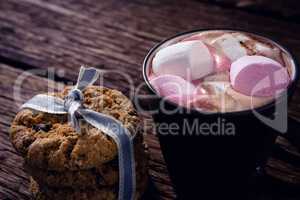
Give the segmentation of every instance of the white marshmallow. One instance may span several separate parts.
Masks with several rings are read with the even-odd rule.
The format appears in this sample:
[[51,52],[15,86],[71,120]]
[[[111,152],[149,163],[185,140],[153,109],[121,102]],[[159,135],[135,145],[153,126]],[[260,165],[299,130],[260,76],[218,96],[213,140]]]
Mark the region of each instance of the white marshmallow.
[[184,42],[180,42],[176,44],[169,46],[158,51],[153,59],[152,67],[153,71],[156,75],[160,75],[169,74],[176,75],[188,80],[192,80],[199,79],[213,72],[215,68],[213,59],[211,54],[207,47],[203,42],[199,41],[186,41]]
[[280,63],[283,64],[283,60],[281,58],[280,53],[280,49],[279,49],[275,47],[273,47],[273,48],[267,45],[260,42],[256,42],[254,47],[255,49],[256,54],[266,56],[264,57],[268,57],[275,60]]
[[[211,44],[216,48],[221,48],[224,53],[232,62],[243,56],[247,55],[247,51],[240,43],[240,42],[239,38],[232,36],[232,34],[225,34],[220,37],[216,38],[216,40]],[[242,37],[240,39],[243,40],[246,38]]]
[[236,100],[226,93],[227,89],[231,87],[229,82],[216,81],[212,81],[210,82],[205,82],[199,85],[195,90],[199,93],[192,100],[192,101],[188,103],[192,106],[190,107],[195,107],[201,110],[203,110],[215,112],[229,112],[236,111],[241,109],[241,105]]

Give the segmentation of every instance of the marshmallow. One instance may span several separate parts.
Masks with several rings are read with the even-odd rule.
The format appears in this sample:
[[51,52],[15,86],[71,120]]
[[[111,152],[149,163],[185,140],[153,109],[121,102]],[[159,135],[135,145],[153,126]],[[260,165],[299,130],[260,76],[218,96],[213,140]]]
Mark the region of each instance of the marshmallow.
[[200,111],[209,112],[218,112],[220,109],[218,103],[218,98],[216,96],[212,96],[205,95],[201,96],[197,96],[197,98],[194,98],[186,104],[190,107],[188,108],[193,108]]
[[246,43],[248,41],[253,40],[253,39],[249,37],[249,36],[239,32],[234,32],[229,34],[233,35],[232,36],[236,38],[239,42]]
[[230,87],[230,84],[228,82],[218,81],[207,81],[209,82],[204,82],[197,86],[196,90],[198,94],[203,95],[201,94],[210,95],[215,95],[224,94],[228,87]]
[[226,92],[230,85],[228,82],[223,82],[213,81],[211,82],[206,82],[199,85],[196,89],[197,92],[189,103],[190,106],[200,110],[214,112],[229,112],[236,111],[241,109],[241,105],[233,98],[229,95]]
[[205,77],[204,79],[203,77],[203,82],[211,81],[226,82],[230,82],[229,71],[222,71],[224,72],[219,72]]
[[176,75],[188,80],[192,80],[199,79],[213,72],[215,68],[213,58],[209,51],[207,47],[203,42],[199,41],[188,41],[184,42],[180,42],[176,44],[169,46],[158,51],[153,59],[152,67],[153,71],[156,75],[160,75],[169,74]]
[[215,37],[220,35],[221,33],[218,32],[214,33],[210,33],[203,32],[205,33],[196,34],[184,39],[184,40],[181,41],[188,41],[199,40],[205,43],[205,44],[209,50],[210,53],[213,57],[216,69],[218,72],[221,71],[228,70],[230,69],[231,61],[223,52],[208,44],[205,42],[209,42],[211,38],[209,38],[213,36]]
[[287,70],[279,63],[269,58],[261,56],[245,56],[232,63],[230,71],[230,79],[233,89],[243,94],[250,96],[256,96],[260,97],[275,96],[277,92],[280,92],[287,88],[290,80]]
[[191,99],[195,91],[195,86],[189,82],[178,76],[170,75],[161,75],[150,80],[151,84],[158,93],[159,95],[164,97],[169,100],[180,105],[186,105],[186,102],[190,99]]
[[250,55],[259,55],[267,57],[275,60],[282,64],[282,61],[280,55],[280,49],[277,47],[266,42],[260,41],[258,38],[250,37],[244,34],[240,33],[232,33],[232,36],[239,40],[247,50],[249,56]]
[[273,47],[273,48],[270,46],[266,44],[260,42],[256,42],[254,45],[254,48],[257,54],[264,55],[266,57],[272,58],[276,59],[274,58],[279,58],[280,56],[280,49]]
[[218,72],[229,70],[231,65],[231,60],[221,51],[213,47],[214,46],[207,45],[208,48],[210,52],[214,59],[216,70]]
[[248,56],[249,55],[259,55],[267,57],[279,62],[279,63],[283,64],[282,57],[281,59],[280,53],[280,49],[277,47],[269,43],[260,41],[258,38],[251,37],[247,35],[240,33],[236,33],[238,32],[234,33],[231,33],[232,37],[236,38],[236,39],[246,51]]
[[200,34],[196,34],[194,35],[193,35],[189,37],[183,39],[182,42],[189,41],[199,40],[202,41],[203,40],[203,36]]
[[247,55],[247,51],[241,44],[239,39],[233,36],[231,35],[233,34],[225,34],[217,38],[216,39],[216,40],[212,42],[212,46],[213,46],[218,49],[222,49],[222,50],[224,53],[232,62],[243,56]]
[[200,40],[205,43],[210,44],[211,42],[211,41],[215,40],[215,38],[219,37],[225,33],[222,31],[203,31],[205,32],[201,32],[188,37],[183,39],[182,41],[189,41],[196,40]]

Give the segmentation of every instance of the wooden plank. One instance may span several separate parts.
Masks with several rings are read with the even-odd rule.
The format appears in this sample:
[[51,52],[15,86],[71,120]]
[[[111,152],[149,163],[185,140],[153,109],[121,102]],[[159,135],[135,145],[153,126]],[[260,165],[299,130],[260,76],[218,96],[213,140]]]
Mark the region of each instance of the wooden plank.
[[[40,0],[11,0],[0,2],[0,24],[0,57],[3,62],[11,63],[17,59],[20,66],[29,66],[46,69],[52,67],[65,70],[64,78],[71,80],[76,80],[78,68],[83,64],[94,66],[103,69],[113,69],[122,74],[127,74],[132,78],[135,85],[141,84],[142,80],[141,65],[143,58],[147,52],[155,43],[164,38],[184,30],[189,30],[195,28],[209,28],[219,27],[247,29],[269,35],[278,40],[292,50],[299,59],[300,52],[300,37],[297,33],[300,29],[298,25],[251,14],[204,4],[191,1],[187,1],[175,4],[170,4],[165,1],[154,1],[150,4],[145,1],[133,2],[114,1],[106,0],[100,4],[94,1],[81,1],[76,3],[69,1],[58,1],[53,0],[45,2]],[[118,89],[127,94],[129,90],[127,81],[120,75],[113,74],[106,76],[104,85]],[[300,98],[300,90],[297,90],[290,112],[293,116],[300,117],[300,106],[296,103]]]
[[[300,37],[297,33],[300,28],[297,24],[291,24],[265,17],[259,17],[250,14],[228,9],[222,9],[218,7],[191,1],[187,1],[170,5],[167,1],[147,3],[143,1],[135,2],[111,1],[107,0],[99,4],[87,0],[75,3],[68,1],[57,1],[53,0],[45,2],[40,0],[12,0],[0,2],[0,9],[4,12],[0,12],[0,56],[1,60],[9,63],[18,60],[18,66],[24,68],[28,65],[33,67],[47,69],[51,67],[58,69],[63,69],[65,73],[64,77],[68,80],[76,80],[78,68],[82,64],[90,65],[105,69],[112,69],[123,74],[127,74],[133,79],[135,86],[142,82],[141,63],[146,53],[157,41],[181,31],[196,28],[218,27],[241,28],[251,30],[272,36],[294,51],[298,59],[300,54]],[[114,74],[106,76],[104,84],[109,87],[116,88],[128,94],[128,82],[120,76]],[[300,118],[300,107],[296,102],[300,97],[297,92],[291,105],[290,114]]]
[[[128,74],[137,86],[142,81],[141,64],[144,56],[147,52],[157,41],[181,31],[195,28],[220,27],[247,29],[269,35],[273,37],[292,49],[299,59],[300,51],[300,37],[297,33],[300,28],[297,24],[290,24],[265,17],[259,17],[238,11],[216,7],[190,1],[173,5],[156,1],[150,4],[143,1],[136,3],[117,1],[105,1],[100,4],[90,1],[83,1],[77,3],[66,1],[50,1],[45,2],[38,0],[12,0],[1,2],[0,9],[4,12],[0,12],[0,57],[8,63],[16,59],[21,63],[38,68],[47,68],[52,67],[65,70],[65,78],[75,81],[78,69],[81,64],[96,66],[103,69],[113,69],[123,74]],[[129,90],[127,81],[119,75],[113,74],[106,77],[105,85],[119,89],[127,94]],[[292,103],[291,114],[300,118],[300,107],[297,103]],[[295,96],[295,102],[300,98],[298,90]],[[244,19],[242,24],[239,19]]]
[[[299,57],[300,53],[300,38],[298,34],[300,27],[296,24],[282,21],[229,9],[224,9],[188,0],[174,4],[167,0],[163,1],[118,1],[106,0],[101,2],[89,0],[77,2],[70,0],[61,1],[57,0],[46,1],[36,0],[10,0],[0,2],[0,61],[12,64],[19,68],[26,69],[34,68],[39,69],[47,69],[52,66],[57,69],[63,69],[65,73],[62,79],[66,81],[76,81],[79,66],[83,64],[90,65],[105,69],[114,69],[122,73],[128,73],[133,79],[136,85],[142,82],[141,65],[144,56],[153,45],[164,38],[182,31],[197,28],[214,28],[218,27],[247,29],[269,35],[288,47]],[[166,170],[161,161],[158,144],[154,137],[150,136],[146,139],[152,145],[149,150],[153,149],[151,161],[152,176],[163,197],[171,200],[173,196],[169,180],[165,177]],[[16,106],[12,104],[12,95],[2,81],[0,86],[2,91],[8,91],[0,94],[1,104],[0,118],[1,132],[7,133],[7,128],[16,110]],[[126,93],[128,92],[127,82],[119,76],[115,75],[107,76],[105,85],[119,89]],[[300,100],[300,91],[298,87],[290,108],[290,114],[300,118],[300,108],[298,104]],[[34,81],[28,81],[24,86],[24,91],[30,91],[24,95],[24,100],[43,88],[31,89],[37,87],[42,87],[46,84],[39,85]],[[7,81],[14,80],[9,77],[23,72],[10,68],[12,75],[2,75],[0,78]],[[13,193],[13,190],[5,187],[6,194]],[[4,145],[8,146],[7,137],[2,140]]]
[[[15,151],[9,141],[8,135],[8,131],[11,121],[18,110],[18,105],[24,102],[36,94],[46,92],[50,89],[55,91],[59,90],[63,87],[63,83],[57,83],[45,78],[30,74],[19,69],[13,68],[7,65],[0,64],[0,120],[0,170],[0,199],[29,199],[30,196],[27,188],[28,186],[28,176],[24,171],[22,165],[22,159]],[[150,153],[150,166],[151,170],[149,172],[151,176],[152,184],[151,192],[155,192],[150,197],[150,199],[173,199],[174,195],[168,175],[160,150],[159,144],[156,138],[153,134],[146,134]],[[17,80],[24,76],[24,73],[26,77],[21,84],[22,92],[21,96],[13,96],[14,88]],[[151,119],[147,118],[147,121],[151,123]],[[149,129],[147,133],[150,133],[151,129]]]
[[[239,28],[251,30],[272,36],[297,53],[300,52],[298,32],[300,28],[297,24],[291,24],[265,17],[258,17],[251,14],[204,4],[188,0],[174,4],[167,1],[154,1],[150,4],[145,1],[116,1],[108,0],[99,2],[95,1],[87,1],[74,2],[70,0],[64,1],[53,0],[45,2],[40,0],[11,0],[1,2],[0,25],[1,38],[0,43],[0,55],[6,58],[13,59],[18,58],[18,60],[36,67],[67,67],[67,77],[76,78],[76,68],[82,64],[97,66],[102,65],[106,68],[111,68],[128,73],[138,81],[142,80],[141,71],[141,64],[144,56],[153,45],[164,38],[179,32],[196,28],[212,28],[216,27]],[[109,77],[113,81],[117,78]]]

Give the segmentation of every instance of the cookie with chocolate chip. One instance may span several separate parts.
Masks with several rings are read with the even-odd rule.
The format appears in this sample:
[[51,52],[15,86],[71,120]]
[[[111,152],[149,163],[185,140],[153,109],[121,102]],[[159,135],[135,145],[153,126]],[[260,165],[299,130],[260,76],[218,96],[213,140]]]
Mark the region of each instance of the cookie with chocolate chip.
[[[51,170],[45,170],[37,168],[32,167],[25,163],[25,168],[27,172],[31,175],[38,184],[53,188],[58,188],[87,189],[92,189],[104,187],[108,187],[114,186],[118,187],[119,179],[118,162],[117,158],[113,160],[100,166],[92,168],[87,170],[67,171],[60,172]],[[136,145],[135,152],[135,157],[136,165],[135,163],[136,171],[136,180],[138,188],[142,188],[146,187],[146,181],[148,176],[147,167],[147,162],[148,158],[143,144],[138,144],[140,145]]]
[[[13,144],[16,149],[32,167],[53,171],[62,172],[69,170],[74,171],[92,169],[114,160],[117,156],[118,152],[117,146],[114,140],[100,130],[82,121],[82,129],[81,134],[78,134],[67,120],[67,115],[51,114],[28,109],[22,109],[16,116],[11,125],[10,137]],[[97,86],[89,86],[83,92],[84,99],[83,104],[86,108],[105,114],[109,115],[120,121],[130,132],[135,137],[134,141],[134,145],[141,142],[141,136],[137,136],[140,128],[140,120],[130,100],[119,91]],[[48,94],[64,99],[71,88],[67,88],[60,93]]]
[[39,200],[54,200],[52,199],[59,200],[117,200],[117,195],[116,188],[112,187],[104,187],[99,189],[85,190],[62,189],[57,188],[53,188],[41,187],[35,180],[31,178],[30,183],[30,190],[34,199]]
[[[31,177],[30,184],[30,190],[32,194],[34,199],[39,200],[53,200],[51,199],[60,200],[94,200],[92,199],[99,200],[117,200],[118,189],[118,185],[112,185],[104,186],[104,185],[96,187],[88,188],[83,188],[61,187],[49,187],[46,185],[39,184],[39,183]],[[146,187],[148,183],[148,176],[145,170],[140,169],[146,166],[138,166],[139,169],[136,174],[137,178],[137,183],[135,197],[134,199],[137,200],[142,199],[143,194],[145,193]]]
[[24,166],[26,170],[39,184],[55,188],[71,188],[78,189],[93,188],[97,188],[105,186],[110,186],[117,185],[119,180],[118,173],[118,166],[111,166],[110,163],[106,165],[101,165],[101,166],[86,170],[71,171],[59,172],[53,170],[49,171],[37,168],[33,168],[27,165]]

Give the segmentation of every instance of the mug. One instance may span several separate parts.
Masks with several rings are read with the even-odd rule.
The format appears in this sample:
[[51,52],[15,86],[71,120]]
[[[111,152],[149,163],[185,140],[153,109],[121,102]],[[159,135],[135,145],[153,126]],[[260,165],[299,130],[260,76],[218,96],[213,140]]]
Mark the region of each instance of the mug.
[[278,108],[286,107],[286,103],[291,96],[295,88],[299,76],[297,66],[295,59],[288,50],[278,43],[263,36],[250,32],[238,30],[225,30],[221,29],[218,31],[233,31],[244,32],[274,44],[292,58],[292,81],[287,90],[286,94],[279,97],[274,101],[266,105],[254,109],[235,112],[221,113],[206,113],[193,109],[182,107],[164,99],[159,95],[151,85],[148,78],[150,72],[152,60],[155,54],[161,49],[182,39],[204,31],[216,31],[208,29],[199,29],[178,34],[167,39],[161,42],[151,49],[145,58],[143,65],[143,74],[145,82],[147,86],[147,91],[153,98],[145,100],[148,111],[153,111],[152,115],[155,123],[156,131],[172,182],[174,185],[178,199],[201,199],[205,200],[224,199],[247,199],[248,187],[249,180],[256,171],[257,168],[263,166],[271,152],[272,147],[279,132],[268,126],[257,116],[272,117],[277,114]]

